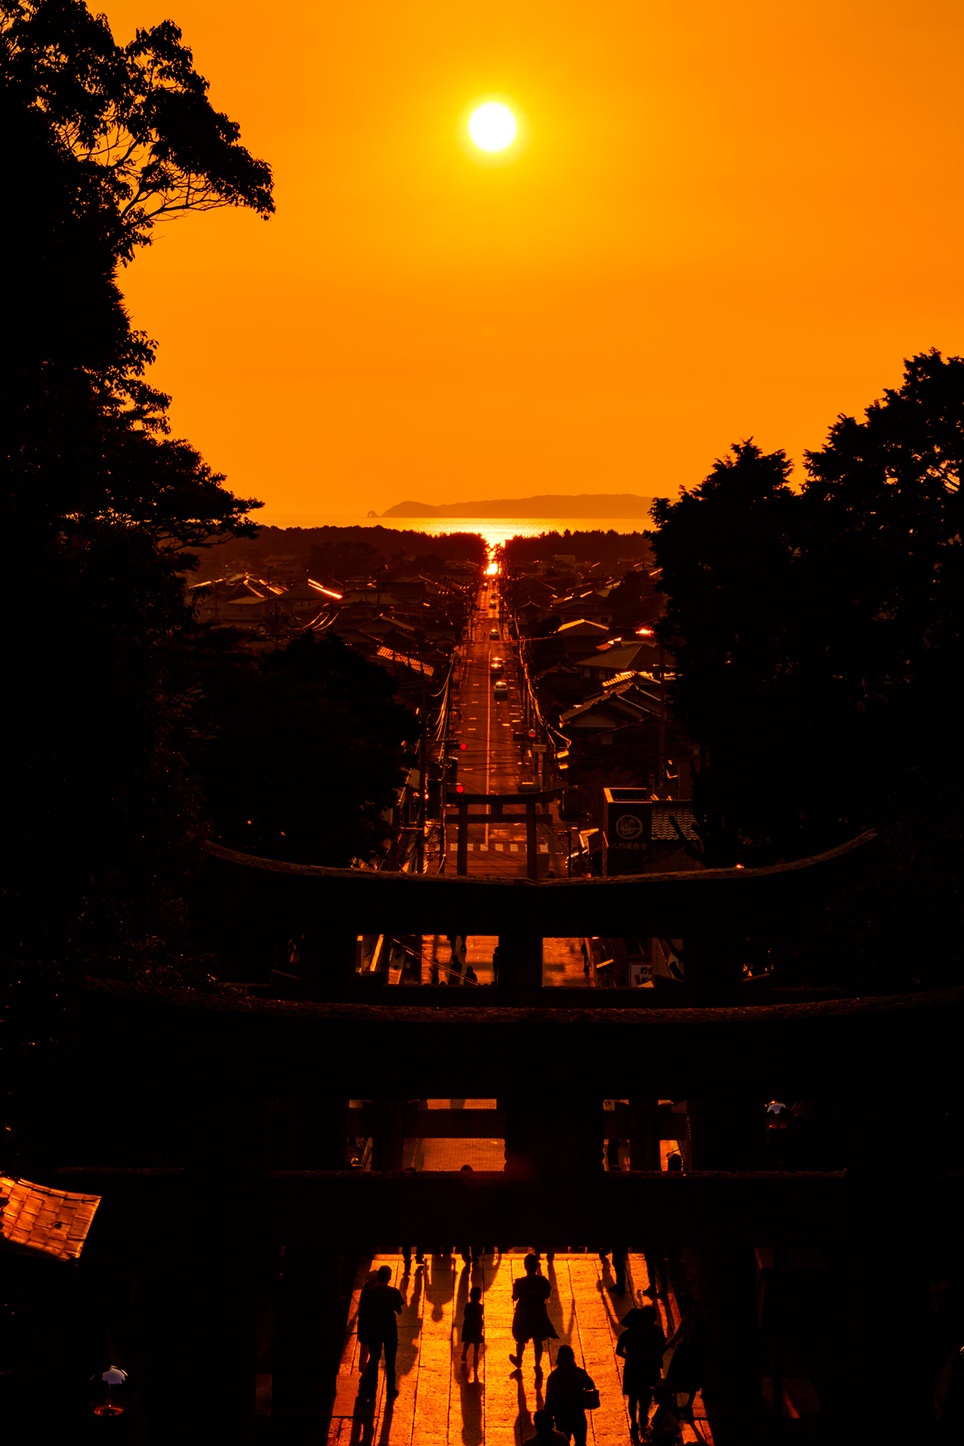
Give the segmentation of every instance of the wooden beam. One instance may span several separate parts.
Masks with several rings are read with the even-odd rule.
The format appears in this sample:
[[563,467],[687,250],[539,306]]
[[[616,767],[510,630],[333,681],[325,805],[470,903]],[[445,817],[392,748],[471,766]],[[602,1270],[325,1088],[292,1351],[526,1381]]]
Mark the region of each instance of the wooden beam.
[[[235,915],[240,911],[252,927],[302,931],[324,922],[350,925],[357,933],[438,933],[501,934],[507,922],[524,915],[527,928],[546,937],[584,937],[600,933],[685,937],[699,920],[724,934],[734,930],[781,925],[794,910],[814,907],[828,890],[845,885],[852,869],[859,866],[875,836],[868,833],[824,854],[786,864],[754,869],[715,869],[681,873],[540,881],[446,874],[424,875],[330,868],[257,858],[210,843],[210,887],[216,891],[220,872]],[[244,872],[244,890],[232,889],[230,876]],[[460,806],[487,796],[457,795]],[[517,801],[531,803],[538,796],[521,794]]]
[[[420,1109],[408,1104],[403,1113],[403,1129],[405,1137],[427,1139],[450,1138],[503,1138],[505,1125],[504,1112],[498,1109]],[[618,1107],[616,1111],[600,1111],[598,1125],[599,1141],[611,1138],[629,1138],[631,1119],[630,1107]],[[370,1104],[349,1108],[347,1134],[353,1137],[370,1137],[376,1128],[376,1112]],[[657,1113],[657,1125],[662,1139],[677,1139],[686,1126],[686,1116],[662,1106]]]
[[[767,1099],[776,1080],[796,1098],[838,1097],[882,1087],[909,1097],[963,1096],[959,1060],[964,1008],[964,987],[956,986],[915,995],[868,997],[818,1004],[699,1009],[511,1008],[416,1006],[394,1003],[405,991],[392,989],[393,1004],[302,1004],[146,989],[110,981],[92,981],[86,988],[87,1007],[75,1012],[80,1092],[109,1092],[120,1078],[134,1094],[163,1090],[166,1099],[206,1097],[219,1077],[230,1090],[320,1098],[368,1098],[396,1093],[401,1069],[409,1097],[491,1097],[545,1087],[564,1058],[578,1061],[580,1075],[603,1097],[697,1098],[718,1093],[723,1079],[729,1092]],[[484,990],[412,990],[417,995],[484,994]]]
[[522,803],[528,805],[534,803],[542,803],[551,798],[561,795],[565,790],[560,786],[547,789],[513,793],[466,793],[458,794],[452,789],[447,790],[447,803],[494,804],[501,806],[512,803]]
[[[307,1246],[336,1238],[345,1248],[366,1246],[389,1235],[421,1241],[427,1249],[450,1243],[453,1220],[465,1236],[506,1245],[529,1241],[598,1243],[601,1221],[613,1238],[697,1245],[860,1243],[866,1236],[867,1220],[880,1203],[880,1181],[849,1180],[844,1172],[696,1172],[685,1174],[629,1172],[533,1183],[496,1173],[273,1172],[250,1182],[258,1202],[258,1217],[273,1243]],[[67,1190],[100,1195],[101,1227],[114,1239],[153,1249],[159,1236],[171,1242],[192,1237],[196,1227],[194,1181],[188,1171],[88,1170],[56,1170],[53,1183]],[[893,1227],[900,1239],[956,1238],[964,1211],[964,1172],[892,1171],[886,1179],[900,1194],[901,1212]],[[237,1181],[224,1178],[225,1199],[230,1200]]]

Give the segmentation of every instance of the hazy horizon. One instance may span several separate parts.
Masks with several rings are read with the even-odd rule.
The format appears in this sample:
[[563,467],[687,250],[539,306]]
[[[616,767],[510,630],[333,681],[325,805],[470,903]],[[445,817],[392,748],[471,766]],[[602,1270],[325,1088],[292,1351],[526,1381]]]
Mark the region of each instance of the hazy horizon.
[[628,534],[642,532],[650,525],[645,519],[541,518],[515,518],[503,521],[497,519],[472,517],[367,518],[356,514],[329,514],[319,517],[313,514],[287,516],[281,519],[258,512],[252,515],[256,524],[281,528],[312,528],[328,526],[379,526],[399,531],[419,532],[429,536],[458,532],[473,532],[482,535],[491,548],[503,543],[513,536],[534,536],[544,532],[611,531]]

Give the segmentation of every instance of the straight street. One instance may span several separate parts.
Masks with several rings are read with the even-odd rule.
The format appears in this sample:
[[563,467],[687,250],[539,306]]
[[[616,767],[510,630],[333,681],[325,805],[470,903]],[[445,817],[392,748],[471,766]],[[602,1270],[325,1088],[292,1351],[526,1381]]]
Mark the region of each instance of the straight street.
[[[458,757],[458,781],[466,793],[514,793],[538,780],[530,757],[531,743],[526,734],[526,717],[517,647],[505,622],[496,578],[482,580],[463,646],[457,708],[450,731],[450,755]],[[526,877],[526,835],[523,805],[514,805],[516,815],[500,820],[485,819],[480,805],[470,817],[468,849],[468,873],[505,877]],[[556,839],[548,823],[540,821],[538,828],[538,877],[547,877],[557,853]],[[456,825],[450,820],[445,831],[446,871],[455,871]],[[499,682],[505,685],[505,696],[495,693]]]

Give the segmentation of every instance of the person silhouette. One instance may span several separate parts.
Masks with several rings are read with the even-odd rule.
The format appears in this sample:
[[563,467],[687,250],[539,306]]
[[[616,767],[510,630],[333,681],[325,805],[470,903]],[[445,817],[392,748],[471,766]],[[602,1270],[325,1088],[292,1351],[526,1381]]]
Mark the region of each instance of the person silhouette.
[[677,1301],[680,1312],[680,1323],[667,1345],[666,1350],[675,1350],[666,1373],[666,1379],[677,1396],[685,1394],[688,1398],[686,1405],[680,1408],[691,1420],[693,1399],[703,1383],[705,1328],[701,1319],[697,1302],[690,1293],[682,1293]]
[[534,1348],[536,1378],[542,1375],[541,1359],[544,1339],[557,1337],[557,1333],[549,1318],[546,1304],[551,1292],[550,1282],[541,1275],[539,1260],[535,1255],[530,1253],[524,1259],[525,1276],[514,1281],[512,1298],[516,1302],[512,1325],[512,1333],[516,1343],[517,1353],[509,1357],[511,1364],[521,1368],[525,1345],[531,1338]]
[[484,1318],[481,1287],[473,1286],[470,1291],[468,1300],[463,1311],[462,1338],[462,1349],[461,1362],[466,1363],[469,1345],[473,1347],[473,1363],[477,1374],[478,1368],[479,1348],[484,1338]]
[[654,1306],[634,1307],[623,1319],[624,1329],[616,1345],[616,1354],[624,1359],[623,1393],[627,1398],[627,1407],[633,1431],[646,1426],[654,1385],[660,1381],[662,1356],[666,1348],[665,1335],[658,1321],[658,1314]]
[[376,1390],[379,1359],[384,1347],[386,1385],[389,1398],[398,1396],[395,1380],[395,1364],[398,1343],[397,1316],[402,1312],[403,1304],[400,1292],[390,1284],[392,1273],[391,1267],[383,1266],[377,1272],[377,1283],[363,1291],[359,1302],[358,1323],[359,1340],[363,1335],[370,1349],[369,1363],[362,1381],[362,1393],[366,1396],[374,1396]]
[[594,1382],[587,1372],[577,1366],[572,1348],[566,1344],[558,1348],[556,1368],[549,1375],[546,1386],[545,1406],[553,1418],[555,1426],[563,1435],[568,1443],[571,1439],[575,1446],[586,1446],[588,1425],[585,1410],[586,1391],[594,1388]]

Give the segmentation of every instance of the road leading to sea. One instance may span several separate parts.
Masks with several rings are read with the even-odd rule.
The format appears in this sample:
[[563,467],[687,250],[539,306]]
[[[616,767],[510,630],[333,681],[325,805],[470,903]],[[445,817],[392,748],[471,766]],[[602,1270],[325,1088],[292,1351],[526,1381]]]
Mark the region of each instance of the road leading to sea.
[[[459,758],[458,781],[467,793],[516,793],[523,782],[532,783],[537,778],[529,755],[532,746],[526,735],[518,650],[504,618],[496,578],[481,584],[462,649],[457,706],[450,730],[450,754]],[[481,805],[469,825],[468,873],[518,878],[526,876],[526,831],[523,805],[514,805],[515,814],[501,821],[483,818]],[[549,823],[541,820],[538,826],[538,877],[546,877],[558,854],[555,836]],[[450,820],[446,830],[446,872],[454,872],[456,859],[456,825]],[[498,680],[507,686],[507,696],[498,696],[494,688]],[[495,660],[502,660],[502,672],[492,672]]]

